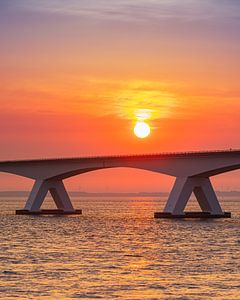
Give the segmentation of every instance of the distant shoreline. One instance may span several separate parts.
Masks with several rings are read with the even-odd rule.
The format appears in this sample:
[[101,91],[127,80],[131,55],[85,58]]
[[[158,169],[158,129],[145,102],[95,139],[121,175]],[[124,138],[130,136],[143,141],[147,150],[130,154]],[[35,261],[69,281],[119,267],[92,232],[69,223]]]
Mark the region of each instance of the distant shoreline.
[[[169,195],[169,193],[167,192],[134,192],[130,193],[112,192],[88,192],[70,191],[69,194],[70,196],[95,197],[164,197]],[[30,191],[0,191],[0,197],[26,197],[29,195]],[[216,191],[217,195],[221,197],[228,196],[233,196],[231,197],[240,196],[240,191]]]

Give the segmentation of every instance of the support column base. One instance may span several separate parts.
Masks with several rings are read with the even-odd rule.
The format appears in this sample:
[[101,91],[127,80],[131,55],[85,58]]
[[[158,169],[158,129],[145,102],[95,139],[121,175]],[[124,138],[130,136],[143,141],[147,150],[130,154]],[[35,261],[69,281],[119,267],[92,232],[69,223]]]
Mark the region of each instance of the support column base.
[[186,212],[183,214],[179,215],[175,215],[171,213],[161,212],[155,212],[154,214],[154,218],[168,218],[172,219],[179,218],[231,218],[231,212],[225,212],[222,214],[212,214],[208,212]]
[[58,209],[43,209],[36,211],[32,211],[23,209],[21,210],[16,210],[16,215],[72,215],[76,214],[80,215],[82,214],[82,210],[78,209],[80,210],[66,211]]

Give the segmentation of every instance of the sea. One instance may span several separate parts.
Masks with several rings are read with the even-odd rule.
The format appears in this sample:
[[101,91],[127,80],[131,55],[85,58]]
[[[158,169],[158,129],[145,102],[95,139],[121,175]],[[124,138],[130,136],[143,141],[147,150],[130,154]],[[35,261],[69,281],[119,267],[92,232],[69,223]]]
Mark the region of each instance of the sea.
[[[223,197],[219,199],[225,211],[232,211],[232,219],[153,219],[153,213],[162,210],[167,197],[71,197],[75,207],[83,210],[83,215],[67,216],[37,216],[15,215],[15,210],[23,208],[25,201],[25,197],[0,197],[0,299],[136,299],[142,300],[147,299],[189,300],[202,299],[235,300],[240,299],[240,199],[236,197]],[[199,209],[193,198],[186,210],[195,211]],[[51,199],[47,198],[45,208],[53,208]]]

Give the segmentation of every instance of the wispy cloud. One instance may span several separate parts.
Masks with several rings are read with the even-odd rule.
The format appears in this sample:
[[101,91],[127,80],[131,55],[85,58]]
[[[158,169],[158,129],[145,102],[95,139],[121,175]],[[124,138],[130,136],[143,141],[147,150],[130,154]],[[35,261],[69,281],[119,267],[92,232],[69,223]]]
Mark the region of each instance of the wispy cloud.
[[1,8],[13,8],[41,12],[66,15],[86,16],[103,19],[130,20],[176,19],[189,20],[194,20],[214,18],[239,18],[240,6],[240,1],[236,0],[180,0],[121,0],[117,1],[103,0],[50,0],[23,0],[19,1],[13,0],[2,0],[0,3]]

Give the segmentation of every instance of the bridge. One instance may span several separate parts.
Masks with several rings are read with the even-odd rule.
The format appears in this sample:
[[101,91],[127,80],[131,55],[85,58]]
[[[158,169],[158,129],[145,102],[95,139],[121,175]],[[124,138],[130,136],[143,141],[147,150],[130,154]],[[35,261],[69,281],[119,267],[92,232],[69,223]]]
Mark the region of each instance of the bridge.
[[[101,156],[48,159],[19,160],[13,161],[0,161],[0,172],[4,172],[22,176],[35,180],[32,190],[23,209],[15,212],[18,214],[39,214],[48,213],[67,214],[82,213],[81,210],[75,210],[72,204],[64,185],[63,180],[67,178],[88,172],[103,169],[122,167],[141,169],[164,174],[176,177],[175,182],[166,204],[163,212],[155,212],[155,218],[208,217],[230,217],[231,214],[223,211],[217,198],[210,180],[210,177],[227,172],[240,169],[240,150],[227,150],[225,151],[210,151],[188,152],[166,153],[138,155]],[[185,213],[184,210],[192,193],[194,193],[201,209],[201,212],[195,212]],[[42,210],[41,206],[48,192],[49,191],[56,205],[57,210]]]

